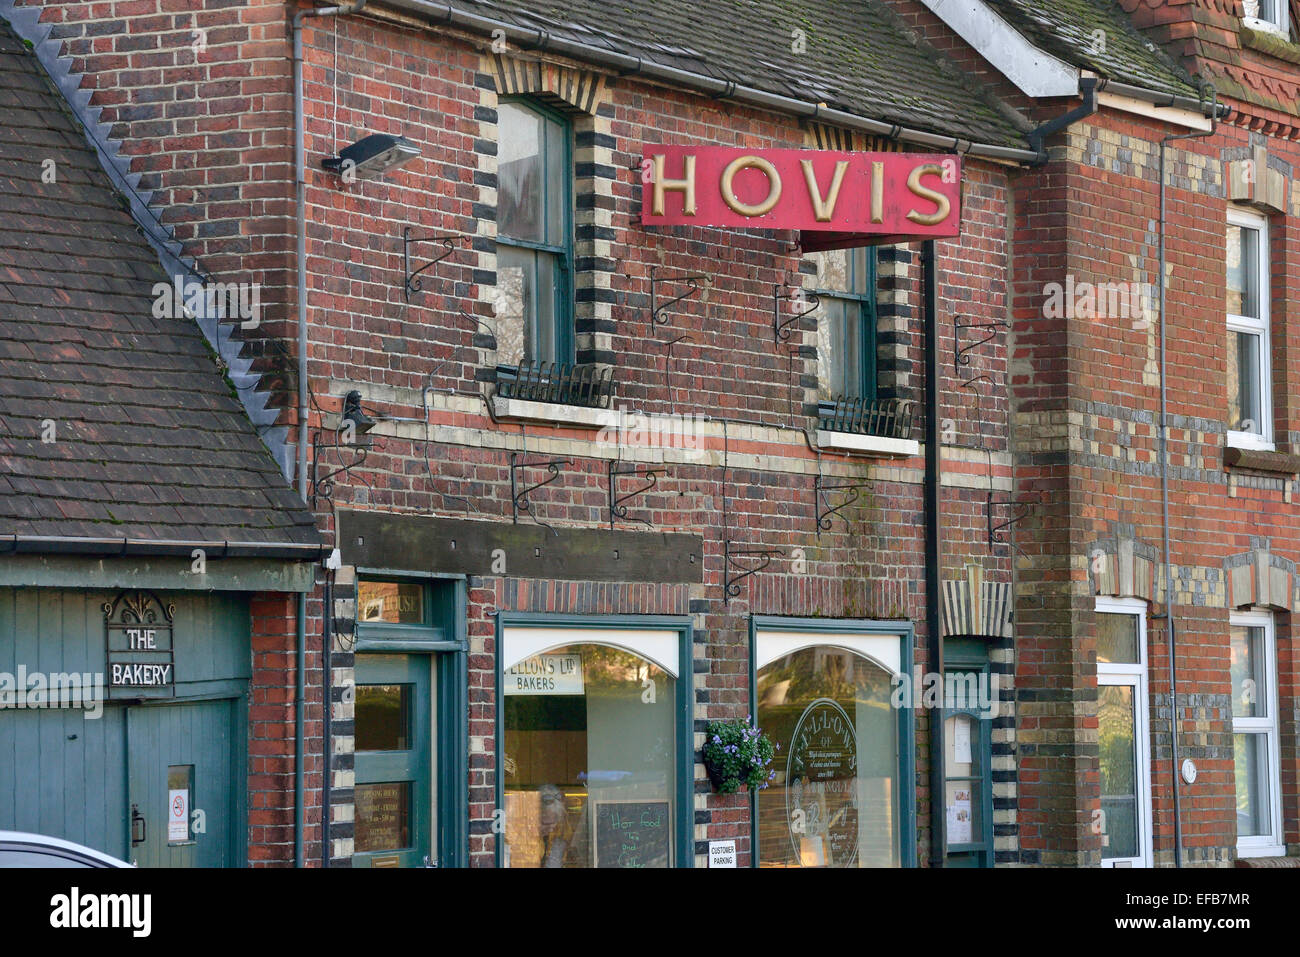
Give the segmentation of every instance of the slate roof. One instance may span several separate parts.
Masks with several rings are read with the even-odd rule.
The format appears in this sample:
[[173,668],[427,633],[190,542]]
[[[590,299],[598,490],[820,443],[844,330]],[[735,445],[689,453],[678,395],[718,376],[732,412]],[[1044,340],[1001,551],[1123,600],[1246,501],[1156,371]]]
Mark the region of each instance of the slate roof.
[[[808,102],[820,102],[855,115],[989,145],[1028,149],[1026,141],[1006,110],[985,91],[976,88],[937,50],[923,41],[881,0],[710,0],[703,2],[652,0],[509,0],[452,0],[454,9],[545,32],[556,37]],[[806,51],[795,53],[795,29],[804,31]]]
[[1122,9],[1112,0],[983,0],[1036,46],[1077,67],[1092,70],[1102,76],[1155,92],[1198,98],[1199,92],[1189,74],[1153,42],[1136,29]]
[[[9,535],[147,540],[319,545],[314,519],[287,484],[223,376],[199,327],[189,319],[153,318],[153,284],[169,281],[74,120],[37,61],[4,20],[0,20],[0,369],[0,554]],[[54,183],[41,182],[46,160],[53,160]],[[54,442],[41,441],[47,419],[54,427]]]

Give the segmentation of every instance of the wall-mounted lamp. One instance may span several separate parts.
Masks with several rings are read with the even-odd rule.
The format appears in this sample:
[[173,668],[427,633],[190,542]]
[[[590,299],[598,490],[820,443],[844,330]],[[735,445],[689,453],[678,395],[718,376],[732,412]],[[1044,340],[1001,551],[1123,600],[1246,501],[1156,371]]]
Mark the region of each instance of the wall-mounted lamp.
[[354,390],[349,392],[345,398],[344,405],[341,417],[343,423],[352,423],[356,435],[363,435],[372,430],[376,424],[376,420],[365,413],[360,406],[361,396],[359,391]]
[[340,150],[338,156],[322,159],[322,168],[338,173],[345,178],[369,179],[378,177],[388,170],[400,166],[421,155],[420,147],[404,137],[385,134],[372,134]]

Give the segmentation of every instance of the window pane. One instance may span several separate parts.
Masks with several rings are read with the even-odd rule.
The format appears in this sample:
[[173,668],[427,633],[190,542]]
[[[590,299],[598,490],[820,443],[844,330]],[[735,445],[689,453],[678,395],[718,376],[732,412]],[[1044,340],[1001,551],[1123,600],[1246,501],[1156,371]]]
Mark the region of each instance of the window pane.
[[1228,372],[1229,426],[1232,430],[1262,434],[1263,426],[1260,347],[1262,337],[1255,333],[1229,330],[1230,357]]
[[898,866],[898,713],[891,705],[891,676],[868,660],[840,648],[816,647],[803,649],[772,662],[757,673],[758,724],[779,746],[774,763],[775,776],[769,787],[758,792],[759,865],[773,867],[825,866],[830,867]]
[[1229,314],[1256,318],[1260,317],[1258,284],[1259,274],[1259,231],[1252,228],[1229,224],[1227,230],[1227,310]]
[[970,781],[948,781],[945,786],[946,792],[946,834],[948,846],[983,843],[982,805],[979,796],[980,783]]
[[862,295],[874,294],[872,287],[873,278],[870,263],[874,261],[875,253],[874,247],[860,247],[844,251],[848,259],[849,269],[849,284],[843,287],[847,291]]
[[1267,672],[1264,666],[1264,631],[1263,627],[1230,626],[1230,671],[1232,683],[1233,717],[1267,717]]
[[1139,624],[1136,614],[1097,613],[1097,661],[1103,663],[1139,663]]
[[1102,824],[1102,859],[1138,857],[1138,845],[1138,802],[1140,793],[1137,770],[1134,700],[1134,687],[1125,685],[1101,685],[1099,689],[1099,742]]
[[363,853],[404,849],[410,846],[410,806],[411,782],[384,782],[384,783],[356,785],[354,792],[355,810],[354,836],[356,852]]
[[547,187],[544,151],[545,146],[544,117],[519,104],[507,102],[499,104],[498,183],[498,231],[500,235],[540,242],[545,241],[544,207]]
[[411,748],[411,685],[403,684],[385,685],[358,685],[356,689],[355,710],[355,751],[403,751]]
[[508,867],[668,867],[673,865],[673,808],[675,792],[675,680],[659,667],[631,652],[602,645],[576,644],[541,654],[515,667],[504,686],[506,833]]
[[848,259],[846,250],[832,250],[809,254],[809,258],[817,265],[816,281],[813,288],[830,291],[849,291]]
[[358,597],[359,621],[366,622],[421,625],[425,623],[424,604],[424,586],[414,583],[383,582],[362,580],[358,584]]
[[548,362],[565,361],[558,353],[556,309],[556,287],[563,280],[559,259],[551,253],[498,245],[498,271],[495,310],[497,319],[498,361],[502,364],[515,364],[524,359]]
[[1239,733],[1234,735],[1234,748],[1237,824],[1238,837],[1247,836],[1263,836],[1271,833],[1268,811],[1270,799],[1268,782],[1269,772],[1266,748],[1268,737],[1262,733]]

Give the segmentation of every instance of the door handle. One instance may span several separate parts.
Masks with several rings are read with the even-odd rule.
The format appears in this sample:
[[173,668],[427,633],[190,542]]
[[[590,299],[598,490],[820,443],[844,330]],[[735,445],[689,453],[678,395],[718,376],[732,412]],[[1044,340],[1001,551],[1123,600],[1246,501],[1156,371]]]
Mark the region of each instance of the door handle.
[[[146,841],[147,837],[147,824],[146,819],[138,812],[138,805],[133,804],[131,810],[131,843],[133,847]],[[137,823],[138,825],[138,836],[137,838]]]

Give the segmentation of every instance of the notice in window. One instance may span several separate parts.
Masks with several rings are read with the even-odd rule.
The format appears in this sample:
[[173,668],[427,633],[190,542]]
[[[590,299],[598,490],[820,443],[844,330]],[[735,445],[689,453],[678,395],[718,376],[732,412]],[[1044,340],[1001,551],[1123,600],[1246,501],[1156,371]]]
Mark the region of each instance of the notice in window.
[[947,832],[949,845],[972,843],[971,804],[971,793],[969,788],[958,788],[953,792],[953,796],[947,808]]

